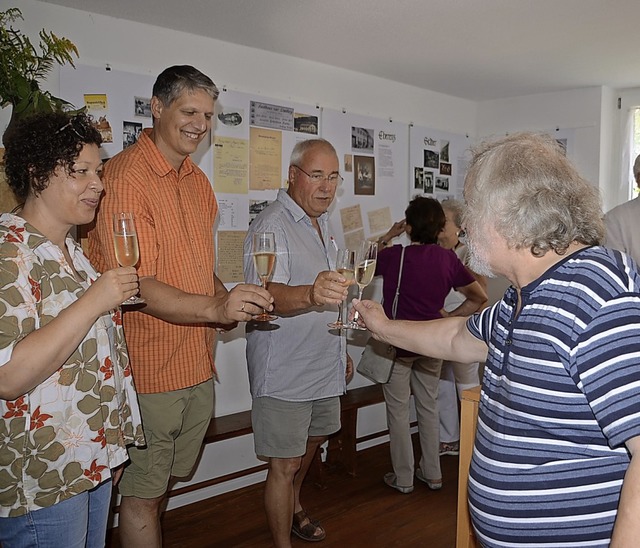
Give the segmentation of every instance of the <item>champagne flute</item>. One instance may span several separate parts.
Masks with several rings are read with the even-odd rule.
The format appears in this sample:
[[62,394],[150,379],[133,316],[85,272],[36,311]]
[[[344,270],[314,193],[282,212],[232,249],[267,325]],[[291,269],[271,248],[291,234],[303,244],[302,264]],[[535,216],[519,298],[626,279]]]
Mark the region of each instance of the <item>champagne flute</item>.
[[[364,289],[372,280],[375,272],[378,246],[377,242],[367,241],[363,241],[359,247],[356,258],[355,280],[359,288],[358,300],[361,300]],[[357,322],[359,315],[357,311],[352,321],[347,324],[346,328],[357,330],[367,330],[360,326]]]
[[[253,255],[254,265],[262,286],[265,290],[267,287],[267,283],[272,273],[276,259],[275,236],[273,232],[258,232],[253,234]],[[253,317],[253,320],[260,321],[271,321],[277,319],[276,315],[268,314],[264,308],[262,313]]]
[[[336,269],[347,281],[347,285],[350,285],[354,278],[356,251],[345,249],[339,249],[337,253]],[[343,321],[343,313],[344,301],[338,305],[338,317],[335,322],[328,324],[328,327],[334,329],[342,329],[346,326]]]
[[[123,267],[130,266],[135,266],[139,260],[139,247],[133,213],[125,212],[121,212],[113,214],[113,234],[115,254],[118,264]],[[139,296],[135,295],[123,301],[122,305],[132,305],[144,303],[146,301]]]

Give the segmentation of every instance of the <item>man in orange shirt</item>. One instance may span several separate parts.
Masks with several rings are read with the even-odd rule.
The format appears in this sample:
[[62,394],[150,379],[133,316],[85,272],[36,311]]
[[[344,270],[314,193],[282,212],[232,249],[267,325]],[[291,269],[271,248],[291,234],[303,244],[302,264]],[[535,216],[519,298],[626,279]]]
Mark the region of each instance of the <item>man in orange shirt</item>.
[[140,292],[147,304],[125,311],[124,327],[141,408],[147,447],[130,451],[131,463],[125,468],[119,489],[122,496],[119,525],[121,544],[127,547],[161,548],[160,514],[171,478],[189,476],[196,461],[213,409],[213,351],[216,326],[230,327],[272,307],[270,293],[255,285],[241,284],[228,292],[214,272],[214,221],[218,205],[208,179],[189,157],[210,131],[218,89],[207,76],[191,66],[173,66],[162,72],[154,83],[151,105],[153,128],[142,133],[137,143],[117,155],[106,164],[104,174],[105,193],[94,229],[89,232],[89,255],[99,271],[116,266],[112,232],[112,217],[115,212],[134,212],[140,248]]

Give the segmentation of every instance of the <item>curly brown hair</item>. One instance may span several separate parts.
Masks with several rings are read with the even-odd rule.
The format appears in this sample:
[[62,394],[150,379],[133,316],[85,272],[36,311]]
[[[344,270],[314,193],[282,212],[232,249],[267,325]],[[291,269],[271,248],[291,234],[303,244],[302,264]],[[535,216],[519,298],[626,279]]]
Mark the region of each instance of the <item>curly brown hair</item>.
[[436,244],[438,236],[444,227],[446,220],[445,213],[439,201],[432,198],[418,196],[411,201],[405,211],[405,218],[407,225],[411,226],[410,240],[422,244]]
[[93,125],[90,117],[82,113],[73,115],[62,112],[60,113],[41,113],[30,116],[17,123],[6,146],[5,157],[5,170],[9,186],[20,201],[24,201],[31,191],[36,196],[47,188],[50,179],[57,168],[61,166],[70,174],[74,163],[84,146],[88,144],[102,145],[102,137]]

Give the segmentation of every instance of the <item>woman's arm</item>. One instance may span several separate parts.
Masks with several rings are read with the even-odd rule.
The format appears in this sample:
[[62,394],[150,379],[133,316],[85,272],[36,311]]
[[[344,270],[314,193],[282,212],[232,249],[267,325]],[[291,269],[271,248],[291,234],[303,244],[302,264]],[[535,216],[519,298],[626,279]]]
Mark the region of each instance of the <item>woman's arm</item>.
[[122,302],[137,292],[138,286],[135,268],[128,267],[114,269],[106,272],[92,284],[82,297],[59,313],[57,317],[42,327],[32,332],[14,346],[9,361],[0,367],[0,398],[7,400],[14,400],[36,387],[60,368],[77,348],[99,316],[106,312],[115,308]]
[[478,281],[475,281],[465,286],[459,288],[456,290],[463,294],[466,298],[459,306],[450,312],[442,314],[444,317],[459,316],[468,316],[481,309],[487,304],[487,294]]

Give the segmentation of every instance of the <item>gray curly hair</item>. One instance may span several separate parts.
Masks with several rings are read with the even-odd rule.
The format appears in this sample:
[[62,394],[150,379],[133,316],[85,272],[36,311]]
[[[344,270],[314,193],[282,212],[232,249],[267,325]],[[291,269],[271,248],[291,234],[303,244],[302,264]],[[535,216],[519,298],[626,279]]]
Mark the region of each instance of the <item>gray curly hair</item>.
[[605,232],[599,192],[597,188],[584,180],[566,157],[558,143],[549,136],[530,133],[518,133],[499,140],[483,144],[475,150],[465,180],[464,195],[467,206],[463,221],[465,227],[472,233],[488,225],[493,225],[498,233],[505,238],[509,246],[516,249],[529,248],[532,254],[539,257],[551,250],[562,256],[573,242],[589,245],[597,245],[603,241]]

